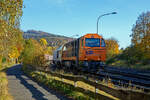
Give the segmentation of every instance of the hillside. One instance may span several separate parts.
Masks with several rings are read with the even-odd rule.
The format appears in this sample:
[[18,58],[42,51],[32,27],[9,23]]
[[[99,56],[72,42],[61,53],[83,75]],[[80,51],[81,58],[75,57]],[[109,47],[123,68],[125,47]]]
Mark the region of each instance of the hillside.
[[68,41],[72,40],[73,39],[65,36],[59,35],[54,34],[41,31],[31,30],[26,30],[28,31],[24,32],[23,37],[26,39],[32,38],[38,40],[39,42],[40,38],[45,38],[47,41],[49,46],[59,46],[67,42]]

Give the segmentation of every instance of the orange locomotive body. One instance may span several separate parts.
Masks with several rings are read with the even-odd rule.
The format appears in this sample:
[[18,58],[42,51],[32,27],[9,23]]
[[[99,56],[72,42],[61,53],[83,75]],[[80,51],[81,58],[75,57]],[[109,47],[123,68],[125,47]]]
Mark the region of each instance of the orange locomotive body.
[[[83,42],[83,45],[81,44],[79,50],[79,60],[82,61],[92,61],[105,62],[106,56],[105,56],[106,54],[105,43],[101,36],[100,36],[97,34],[88,34],[84,36],[83,36],[81,40],[81,43]],[[100,45],[103,44],[103,46]]]
[[94,70],[98,69],[98,67],[102,66],[106,59],[106,53],[105,42],[101,35],[95,34],[87,34],[75,40],[69,42],[63,45],[62,50],[61,50],[59,55],[61,55],[61,64],[68,68],[72,68],[73,66],[73,70],[75,68],[79,69],[88,70]]

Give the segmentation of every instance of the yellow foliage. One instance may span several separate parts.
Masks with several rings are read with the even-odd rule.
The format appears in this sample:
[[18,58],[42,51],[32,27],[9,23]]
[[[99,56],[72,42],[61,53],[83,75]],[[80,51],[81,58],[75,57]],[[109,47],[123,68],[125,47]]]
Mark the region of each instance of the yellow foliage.
[[29,40],[24,41],[27,43],[25,43],[25,47],[23,51],[23,56],[22,54],[23,58],[23,63],[26,64],[34,64],[39,62],[39,59],[36,58],[38,57],[44,53],[44,51],[42,47],[37,41],[33,39],[29,39]]
[[40,41],[41,45],[46,46],[47,44],[47,40],[43,38],[41,38]]
[[13,28],[14,27],[8,25],[6,21],[0,20],[0,55],[2,55],[4,57],[10,56],[8,57],[13,58],[18,58],[23,48],[22,40],[23,41],[22,33],[19,29]]
[[19,25],[19,19],[21,15],[22,17],[22,10],[23,4],[23,0],[0,0],[0,7],[2,8],[0,14],[0,19],[7,21],[9,25],[16,26],[18,27]]
[[[9,56],[13,58],[16,57],[18,57],[20,52],[21,52],[22,48],[22,46],[21,45],[19,46],[18,44],[23,44],[21,43],[23,39],[22,37],[22,33],[19,28],[20,22],[20,18],[22,15],[23,0],[0,0],[0,10],[1,8],[0,13],[0,55],[3,57],[7,57]],[[16,47],[19,51],[19,52],[18,54],[17,50],[12,49],[12,47]]]
[[109,39],[104,42],[106,42],[106,46],[107,56],[110,56],[108,57],[119,54],[119,45],[117,41],[118,40],[113,39]]
[[0,67],[1,69],[2,58],[1,54],[0,57]]
[[50,54],[51,56],[53,52],[53,48],[49,46],[49,48],[48,46],[44,52],[46,54]]
[[20,54],[17,48],[16,47],[12,47],[11,52],[8,54],[10,58],[17,58],[21,55]]

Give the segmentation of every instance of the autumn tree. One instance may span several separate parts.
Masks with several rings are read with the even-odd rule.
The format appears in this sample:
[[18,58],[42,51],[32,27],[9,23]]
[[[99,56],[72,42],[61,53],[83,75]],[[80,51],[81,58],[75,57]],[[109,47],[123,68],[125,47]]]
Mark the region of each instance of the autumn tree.
[[44,54],[52,55],[53,50],[54,50],[53,46],[49,46],[46,44],[48,44],[46,39],[45,38],[41,38],[40,41],[40,43],[44,50]]
[[26,64],[31,64],[31,65],[35,63],[34,61],[33,63],[33,59],[37,56],[42,54],[43,50],[43,49],[39,43],[35,40],[33,39],[27,39],[29,40],[25,40],[24,49],[21,56],[22,56],[23,63]]
[[16,47],[12,47],[9,54],[8,54],[10,58],[17,58],[21,55],[20,54],[17,48]]
[[6,21],[2,21],[1,19],[0,28],[0,39],[1,37],[0,42],[0,55],[3,57],[11,57],[7,55],[11,52],[12,48],[12,47],[17,48],[18,52],[21,53],[21,51],[23,48],[23,43],[22,45],[23,40],[22,33],[20,30],[21,29],[17,29],[9,25],[8,24]]
[[131,37],[132,37],[132,46],[133,46],[139,50],[139,53],[142,53],[140,54],[140,58],[141,58],[145,61],[146,61],[150,60],[150,13],[149,11],[145,13],[142,13],[138,18],[135,24],[133,25]]
[[113,38],[109,38],[111,39],[107,39],[105,40],[106,44],[106,48],[107,56],[108,59],[118,54],[119,54],[119,45],[117,40]]
[[48,62],[45,56],[46,52],[45,51],[45,46],[44,48],[42,44],[41,46],[41,42],[36,41],[38,40],[31,39],[27,39],[26,41],[25,39],[24,49],[21,55],[21,58],[24,65],[32,65],[33,68],[46,68],[47,66],[47,62]]
[[12,47],[16,47],[17,49],[15,50],[19,50],[20,53],[22,49],[21,40],[22,42],[22,33],[19,28],[20,24],[20,17],[22,16],[23,0],[0,0],[0,62],[1,64],[1,60],[3,57],[8,58],[10,54],[11,50]]
[[23,1],[24,0],[0,0],[0,20],[4,20],[5,21],[10,25],[16,28],[19,28],[20,22],[20,18],[22,15]]

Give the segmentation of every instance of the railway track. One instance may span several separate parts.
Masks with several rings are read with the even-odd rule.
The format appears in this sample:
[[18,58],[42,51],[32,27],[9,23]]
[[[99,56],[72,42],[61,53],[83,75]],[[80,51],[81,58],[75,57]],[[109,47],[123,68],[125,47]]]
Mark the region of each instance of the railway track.
[[120,68],[106,67],[105,70],[107,72],[117,74],[121,74],[125,76],[130,76],[140,79],[146,80],[150,80],[150,71],[149,73],[145,71],[145,72],[137,70],[131,69]]
[[131,87],[135,87],[141,89],[142,89],[146,92],[149,92],[150,90],[150,78],[149,74],[145,74],[144,72],[136,71],[138,70],[128,69],[121,69],[110,67],[105,67],[105,68],[100,70],[100,71],[95,74],[95,76],[97,76],[100,80],[104,79],[108,80],[106,79],[111,79],[112,83],[116,84],[114,85],[118,85],[122,86],[123,85],[127,87],[129,86]]
[[95,80],[107,80],[111,79],[111,81],[114,85],[118,86],[131,87],[136,87],[137,89],[141,89],[145,91],[146,92],[150,92],[150,75],[149,73],[136,70],[130,69],[120,68],[108,67],[106,66],[105,68],[101,68],[97,73],[93,73],[85,71],[80,71],[80,73],[78,75],[84,76],[83,75],[88,78],[93,78]]

